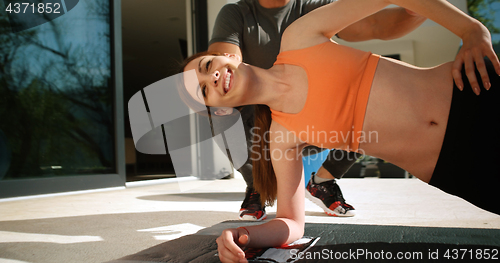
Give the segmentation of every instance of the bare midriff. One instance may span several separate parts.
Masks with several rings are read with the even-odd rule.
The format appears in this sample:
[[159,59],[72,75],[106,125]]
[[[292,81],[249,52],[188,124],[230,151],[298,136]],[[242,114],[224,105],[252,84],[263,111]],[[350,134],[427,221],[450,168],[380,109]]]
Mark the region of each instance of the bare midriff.
[[360,144],[360,152],[372,156],[378,157],[399,166],[425,182],[429,182],[431,178],[440,153],[447,125],[452,96],[453,82],[451,74],[451,62],[429,69],[419,68],[386,58],[380,58],[372,85],[363,126],[365,137]]

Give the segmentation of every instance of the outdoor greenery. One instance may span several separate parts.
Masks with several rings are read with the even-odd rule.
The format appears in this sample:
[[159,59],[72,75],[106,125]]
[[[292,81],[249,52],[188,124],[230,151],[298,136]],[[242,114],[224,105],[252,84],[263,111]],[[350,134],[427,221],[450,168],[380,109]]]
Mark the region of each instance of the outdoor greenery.
[[495,21],[500,19],[496,14],[496,10],[492,8],[492,5],[496,3],[500,3],[500,0],[467,0],[468,10],[470,15],[480,21],[489,29],[492,34],[496,33],[500,33],[500,28],[495,25]]
[[[68,39],[67,34],[71,29],[70,25],[51,21],[42,26],[15,33],[11,32],[8,18],[4,11],[0,13],[0,128],[7,138],[7,143],[11,151],[12,159],[5,179],[95,173],[111,173],[114,168],[114,146],[113,92],[111,80],[109,47],[110,43],[109,32],[99,36],[99,43],[89,43],[84,40]],[[109,14],[95,13],[90,19],[101,20],[109,26]],[[105,3],[101,3],[100,12],[106,12]]]

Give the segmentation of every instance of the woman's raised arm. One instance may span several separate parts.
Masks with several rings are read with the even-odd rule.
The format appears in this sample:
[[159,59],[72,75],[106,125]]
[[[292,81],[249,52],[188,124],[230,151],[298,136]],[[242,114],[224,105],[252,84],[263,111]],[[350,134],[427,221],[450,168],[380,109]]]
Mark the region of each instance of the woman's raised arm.
[[452,74],[457,87],[462,90],[464,85],[462,81],[461,70],[463,64],[466,70],[466,74],[473,89],[478,96],[479,94],[479,85],[474,72],[476,67],[479,71],[485,88],[489,89],[491,86],[484,61],[484,57],[488,57],[491,61],[498,75],[500,75],[500,63],[492,47],[491,36],[487,28],[475,19],[469,16],[445,0],[421,0],[417,1],[407,0],[389,0],[393,3],[409,9],[433,20],[449,30],[458,36],[463,40],[463,44],[454,62]]
[[[415,12],[436,22],[443,26],[458,36],[463,37],[471,28],[471,24],[478,23],[478,21],[472,18],[451,4],[444,0],[421,0],[417,1],[413,0],[340,0],[316,9],[291,24],[286,30],[282,40],[282,44],[287,46],[300,39],[299,44],[303,42],[309,42],[311,38],[316,38],[325,37],[330,38],[346,27],[382,9],[391,4],[395,4]],[[304,48],[308,46],[297,47]]]
[[488,90],[490,85],[483,58],[488,57],[492,62],[497,72],[500,76],[500,64],[492,46],[490,34],[486,27],[451,4],[444,0],[339,0],[335,2],[316,9],[296,21],[286,29],[283,35],[281,47],[282,51],[306,48],[326,41],[347,26],[382,9],[390,4],[394,4],[415,12],[438,23],[460,37],[464,43],[455,61],[452,74],[457,85],[461,90],[463,86],[460,71],[463,63],[469,80],[474,89],[479,89],[474,72],[474,62],[481,75],[484,85]]

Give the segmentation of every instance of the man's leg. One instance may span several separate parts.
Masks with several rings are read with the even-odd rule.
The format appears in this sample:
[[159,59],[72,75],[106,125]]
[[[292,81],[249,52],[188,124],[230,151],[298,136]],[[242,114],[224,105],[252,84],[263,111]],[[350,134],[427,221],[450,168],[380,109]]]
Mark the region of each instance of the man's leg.
[[241,173],[247,185],[246,191],[245,198],[241,206],[239,213],[239,218],[242,220],[256,220],[258,221],[266,219],[267,215],[265,211],[265,207],[261,203],[260,194],[256,192],[253,186],[252,166],[251,161],[247,161],[238,171]]
[[[254,111],[253,106],[246,106],[240,112],[240,114],[245,132],[246,142],[241,140],[241,145],[239,145],[233,150],[242,151],[247,151],[248,155],[248,158],[245,164],[237,170],[242,174],[242,175],[247,185],[245,198],[241,206],[239,214],[239,219],[252,220],[262,220],[266,218],[265,208],[261,203],[260,195],[253,189],[252,162],[250,156],[250,148],[252,144],[251,139],[252,134],[250,132],[254,122]],[[232,116],[216,116],[215,114],[211,116],[212,118],[213,130],[215,134],[219,134],[229,129],[237,120]],[[223,141],[217,140],[217,144],[223,152],[230,156],[226,150],[227,145],[224,145]],[[226,136],[231,136],[235,134],[226,134]]]
[[362,155],[358,153],[354,152],[348,152],[340,150],[333,150],[329,152],[329,153],[327,158],[321,167],[316,174],[317,177],[328,179],[341,179],[344,175]]
[[252,145],[251,137],[252,139],[251,129],[254,123],[254,106],[246,106],[240,111],[241,115],[245,132],[247,142],[248,154],[249,157],[246,163],[238,170],[242,175],[247,185],[245,197],[241,206],[239,213],[239,218],[243,220],[255,220],[259,221],[267,218],[267,215],[265,211],[265,206],[263,206],[261,201],[260,194],[256,192],[253,186],[253,182],[251,154],[250,148]]
[[341,190],[337,184],[335,178],[338,179],[342,178],[343,176],[361,156],[360,154],[352,152],[347,152],[339,150],[332,150],[329,153],[327,158],[316,174],[313,173],[307,187],[306,197],[322,208],[328,215],[345,217],[354,216],[354,207],[346,203]]

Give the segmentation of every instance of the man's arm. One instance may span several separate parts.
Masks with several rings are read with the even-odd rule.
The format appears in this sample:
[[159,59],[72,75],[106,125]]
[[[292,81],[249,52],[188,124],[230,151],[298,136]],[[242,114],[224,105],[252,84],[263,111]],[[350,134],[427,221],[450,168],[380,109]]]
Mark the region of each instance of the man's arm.
[[240,47],[234,44],[223,42],[217,42],[213,43],[209,46],[208,51],[212,52],[216,52],[233,54],[237,55],[241,58],[242,57],[242,53]]
[[395,8],[390,8],[384,9],[357,22],[347,27],[338,33],[337,35],[344,40],[352,42],[362,41],[374,39],[378,39],[387,40],[399,38],[411,32],[421,25],[426,19],[426,18],[404,8],[397,7]]
[[242,52],[240,47],[242,44],[242,36],[244,28],[243,15],[237,5],[238,4],[227,4],[219,11],[213,29],[213,33],[209,44],[208,51],[213,52],[234,54],[242,58]]

